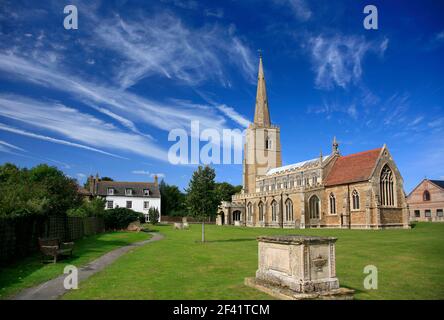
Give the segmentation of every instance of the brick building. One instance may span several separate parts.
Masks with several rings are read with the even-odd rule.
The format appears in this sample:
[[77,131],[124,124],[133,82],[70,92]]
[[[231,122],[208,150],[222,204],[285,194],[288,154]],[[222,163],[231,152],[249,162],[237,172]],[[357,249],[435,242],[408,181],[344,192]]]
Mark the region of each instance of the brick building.
[[444,216],[443,212],[444,208],[444,181],[440,180],[432,180],[424,179],[407,197],[407,202],[409,207],[410,217],[410,221],[444,221]]

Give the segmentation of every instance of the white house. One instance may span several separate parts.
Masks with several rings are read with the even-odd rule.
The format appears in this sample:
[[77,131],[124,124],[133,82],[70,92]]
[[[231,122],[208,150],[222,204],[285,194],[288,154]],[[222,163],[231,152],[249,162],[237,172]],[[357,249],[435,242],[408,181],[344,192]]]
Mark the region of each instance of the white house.
[[94,196],[104,197],[106,201],[105,208],[110,209],[121,207],[127,208],[144,214],[148,219],[148,212],[150,208],[157,208],[159,212],[159,223],[161,220],[160,214],[161,208],[161,199],[157,176],[155,176],[154,182],[129,182],[107,181],[102,181],[97,177],[90,176],[89,181],[90,193]]

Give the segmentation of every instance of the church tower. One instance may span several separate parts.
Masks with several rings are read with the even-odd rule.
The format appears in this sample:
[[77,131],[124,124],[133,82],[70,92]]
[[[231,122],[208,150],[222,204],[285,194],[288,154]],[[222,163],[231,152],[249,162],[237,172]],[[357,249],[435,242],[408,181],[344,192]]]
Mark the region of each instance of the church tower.
[[256,178],[260,176],[264,176],[268,170],[282,166],[280,136],[280,127],[271,124],[264,72],[263,67],[262,55],[260,55],[259,64],[257,90],[254,121],[247,129],[244,150],[243,173],[243,187],[245,193],[252,193],[256,192]]

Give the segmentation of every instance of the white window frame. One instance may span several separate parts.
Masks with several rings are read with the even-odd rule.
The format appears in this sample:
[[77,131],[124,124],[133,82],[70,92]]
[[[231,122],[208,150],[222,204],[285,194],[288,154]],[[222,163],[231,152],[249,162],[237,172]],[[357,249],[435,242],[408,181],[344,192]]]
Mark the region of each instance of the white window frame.
[[128,196],[132,196],[133,194],[133,190],[130,188],[126,188],[125,191],[125,195]]
[[106,208],[109,209],[113,209],[114,207],[114,201],[112,200],[108,200],[106,204]]
[[143,204],[143,208],[144,210],[148,210],[150,208],[149,205],[149,201],[144,201]]
[[149,189],[143,189],[144,196],[149,196],[150,194],[150,193]]
[[114,195],[114,188],[110,187],[108,188],[107,189],[107,195]]

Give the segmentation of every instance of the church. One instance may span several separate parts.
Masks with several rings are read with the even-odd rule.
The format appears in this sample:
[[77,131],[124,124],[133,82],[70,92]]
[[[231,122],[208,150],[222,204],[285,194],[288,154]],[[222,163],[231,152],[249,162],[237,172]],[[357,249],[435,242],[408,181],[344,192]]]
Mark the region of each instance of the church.
[[231,202],[221,202],[217,214],[217,224],[256,227],[291,228],[295,229],[314,228],[379,229],[386,228],[409,228],[409,214],[403,187],[403,179],[386,145],[379,148],[348,155],[341,154],[335,137],[332,142],[332,149],[329,155],[320,155],[316,158],[282,167],[282,153],[280,139],[280,127],[271,123],[262,58],[261,55],[259,63],[257,90],[254,120],[246,130],[243,165],[243,191],[233,196]]

